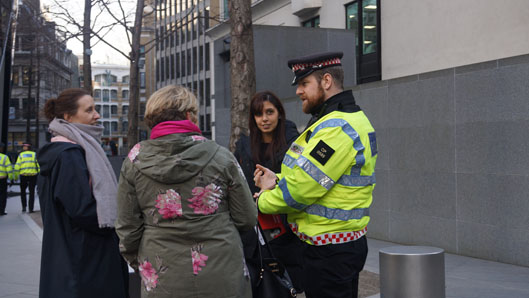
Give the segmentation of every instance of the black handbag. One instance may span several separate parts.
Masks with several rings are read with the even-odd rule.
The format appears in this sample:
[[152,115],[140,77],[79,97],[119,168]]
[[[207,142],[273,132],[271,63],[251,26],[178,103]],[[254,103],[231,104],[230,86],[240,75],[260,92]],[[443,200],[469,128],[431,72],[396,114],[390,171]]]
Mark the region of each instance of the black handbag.
[[[258,224],[258,230],[257,245],[259,257],[259,267],[253,283],[253,298],[285,298],[296,297],[297,293],[285,268],[274,256],[267,241],[262,232],[260,225]],[[261,244],[260,238],[265,243]]]

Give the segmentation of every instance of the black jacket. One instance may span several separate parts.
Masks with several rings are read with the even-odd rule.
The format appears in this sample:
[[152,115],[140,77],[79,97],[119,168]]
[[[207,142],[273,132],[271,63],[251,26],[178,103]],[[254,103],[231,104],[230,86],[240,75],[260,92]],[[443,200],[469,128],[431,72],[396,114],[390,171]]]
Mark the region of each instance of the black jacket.
[[307,125],[306,129],[308,128],[317,121],[324,116],[334,111],[338,111],[351,113],[360,111],[361,109],[356,103],[353,94],[351,90],[345,90],[333,96],[323,103],[316,107],[311,111],[312,116]]
[[[292,280],[293,284],[298,290],[302,289],[302,267],[301,254],[302,248],[301,243],[292,232],[289,232],[276,239],[271,240],[269,244],[275,256],[286,268]],[[236,145],[235,156],[240,164],[252,193],[260,191],[255,185],[254,180],[255,163],[252,158],[250,139],[248,136],[242,135]],[[252,286],[254,291],[258,280],[256,268],[259,268],[260,260],[258,260],[257,239],[256,233],[252,230],[240,234],[241,236],[246,261],[252,277]],[[261,164],[278,174],[281,170],[281,166],[283,158],[291,144],[296,140],[299,135],[297,128],[294,122],[286,120],[285,125],[285,136],[287,145],[275,154],[275,162],[269,160]],[[283,224],[287,225],[286,216],[282,215]]]
[[[236,149],[234,154],[240,164],[252,193],[258,192],[260,190],[255,185],[254,180],[255,162],[252,158],[251,146],[251,142],[249,137],[245,135],[241,135],[240,139],[236,144]],[[284,156],[290,146],[299,135],[295,123],[289,120],[285,120],[285,137],[287,145],[280,151],[275,153],[275,161],[274,163],[270,160],[262,164],[262,165],[278,174],[281,170],[281,164]]]
[[39,298],[55,298],[59,297],[80,298],[88,297],[106,298],[115,298],[128,297],[128,272],[127,267],[119,252],[117,236],[112,228],[99,228],[97,219],[96,202],[93,196],[89,182],[89,175],[83,149],[78,145],[62,142],[57,142],[46,145],[38,151],[38,155],[41,171],[38,177],[38,190],[43,222],[43,236],[39,294]]

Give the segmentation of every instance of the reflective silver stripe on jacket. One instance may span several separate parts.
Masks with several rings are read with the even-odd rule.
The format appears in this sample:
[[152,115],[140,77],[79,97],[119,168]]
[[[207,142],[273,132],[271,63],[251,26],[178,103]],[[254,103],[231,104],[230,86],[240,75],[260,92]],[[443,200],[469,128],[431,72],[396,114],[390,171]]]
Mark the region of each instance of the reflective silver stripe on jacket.
[[288,188],[286,180],[284,178],[279,181],[278,185],[281,190],[283,194],[283,199],[288,206],[295,209],[306,212],[307,214],[319,216],[329,219],[335,219],[344,221],[353,220],[357,220],[369,215],[369,208],[360,208],[356,209],[346,210],[335,208],[331,208],[324,206],[316,204],[310,205],[306,205],[298,202],[292,197]]

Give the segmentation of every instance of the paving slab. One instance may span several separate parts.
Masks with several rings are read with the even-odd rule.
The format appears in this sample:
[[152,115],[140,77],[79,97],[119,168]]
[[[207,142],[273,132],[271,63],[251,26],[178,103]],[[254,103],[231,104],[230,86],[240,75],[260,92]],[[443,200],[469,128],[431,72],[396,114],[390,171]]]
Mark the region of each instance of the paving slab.
[[[40,213],[30,214],[22,213],[20,200],[18,196],[8,198],[6,211],[8,215],[0,217],[0,298],[19,298],[38,297],[38,292],[42,230],[36,222]],[[446,290],[446,298],[529,298],[529,268],[451,254],[445,254]],[[364,298],[380,298],[379,277],[379,250],[385,247],[394,246],[399,244],[368,238],[369,251],[364,270],[361,274],[359,297]],[[37,198],[34,206],[36,211],[40,210]],[[16,190],[17,186],[13,186],[11,190]],[[300,298],[306,297],[301,293]]]
[[[9,197],[7,201],[6,211],[8,214],[4,216],[0,216],[0,298],[15,298],[38,297],[38,290],[40,269],[41,247],[41,240],[35,232],[39,233],[39,227],[35,225],[29,215],[21,212],[21,203],[19,197]],[[36,199],[35,206],[35,210],[39,210],[38,199]],[[29,227],[33,225],[33,230]]]

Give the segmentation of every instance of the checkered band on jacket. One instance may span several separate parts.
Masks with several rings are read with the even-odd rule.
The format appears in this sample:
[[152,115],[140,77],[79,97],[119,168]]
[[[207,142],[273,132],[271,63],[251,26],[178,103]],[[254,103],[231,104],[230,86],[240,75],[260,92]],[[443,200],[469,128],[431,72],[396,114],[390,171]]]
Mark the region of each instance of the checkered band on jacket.
[[367,227],[359,231],[344,232],[332,233],[320,234],[322,235],[309,236],[303,233],[299,232],[296,224],[291,223],[290,226],[292,230],[301,240],[306,241],[308,240],[312,245],[318,246],[330,244],[340,244],[349,242],[354,241],[360,238],[365,235],[367,231]]

